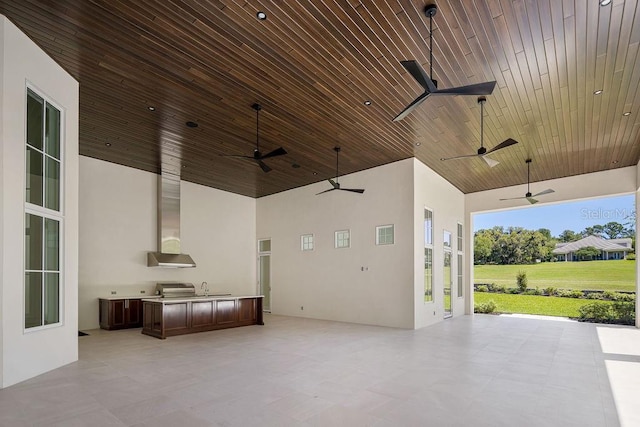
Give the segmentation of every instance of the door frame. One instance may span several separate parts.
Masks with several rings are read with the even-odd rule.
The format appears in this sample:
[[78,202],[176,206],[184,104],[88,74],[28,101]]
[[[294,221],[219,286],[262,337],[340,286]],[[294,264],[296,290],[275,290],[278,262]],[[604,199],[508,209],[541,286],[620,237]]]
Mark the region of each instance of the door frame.
[[[269,304],[263,304],[263,312],[270,313],[272,304],[271,285],[271,238],[261,238],[263,239],[258,239],[257,244],[257,290],[258,294],[264,295],[263,303],[266,302]],[[261,261],[263,257],[268,257],[269,261],[269,289],[265,292],[262,288],[262,281],[261,279],[262,275],[261,273],[262,265]],[[269,241],[269,250],[261,250],[261,242],[265,241]]]

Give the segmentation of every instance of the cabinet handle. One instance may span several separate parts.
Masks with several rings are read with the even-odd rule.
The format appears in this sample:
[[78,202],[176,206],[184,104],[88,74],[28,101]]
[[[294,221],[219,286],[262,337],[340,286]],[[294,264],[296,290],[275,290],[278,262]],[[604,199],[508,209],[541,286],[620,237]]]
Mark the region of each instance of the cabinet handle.
[[129,308],[129,300],[125,300],[125,309]]

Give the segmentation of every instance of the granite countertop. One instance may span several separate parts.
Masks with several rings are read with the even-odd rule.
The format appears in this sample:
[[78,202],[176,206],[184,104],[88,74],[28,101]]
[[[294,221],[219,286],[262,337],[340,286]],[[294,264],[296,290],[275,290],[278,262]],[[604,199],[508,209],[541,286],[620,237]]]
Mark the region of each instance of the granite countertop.
[[142,298],[143,301],[157,302],[168,303],[179,303],[193,301],[199,301],[222,300],[233,300],[251,298],[263,298],[263,295],[243,295],[221,294],[215,294],[206,296],[202,295],[198,295],[193,297],[186,297],[182,298],[178,297],[162,298],[157,297],[155,298]]
[[139,294],[137,295],[133,295],[129,296],[123,295],[112,295],[101,297],[98,299],[109,300],[133,299],[154,299],[161,298],[161,296],[159,295],[155,295]]

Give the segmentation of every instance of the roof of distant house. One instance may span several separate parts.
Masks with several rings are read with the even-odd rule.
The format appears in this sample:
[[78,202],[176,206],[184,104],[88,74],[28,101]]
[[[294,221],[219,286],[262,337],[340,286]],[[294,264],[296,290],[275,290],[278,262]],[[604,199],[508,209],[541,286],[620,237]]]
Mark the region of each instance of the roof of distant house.
[[597,249],[605,251],[621,251],[628,252],[632,251],[632,238],[608,239],[610,240],[595,236],[588,236],[586,237],[574,242],[564,243],[557,243],[555,249],[551,252],[554,254],[567,254],[586,247],[594,247]]

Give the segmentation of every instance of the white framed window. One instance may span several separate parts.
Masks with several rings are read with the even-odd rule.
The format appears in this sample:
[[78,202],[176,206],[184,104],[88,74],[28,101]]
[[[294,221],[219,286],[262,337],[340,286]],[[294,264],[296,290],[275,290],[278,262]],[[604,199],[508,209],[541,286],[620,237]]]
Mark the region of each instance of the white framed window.
[[451,232],[445,230],[444,232],[443,230],[443,244],[445,249],[451,250],[452,246],[452,237]]
[[26,170],[25,193],[24,313],[24,329],[27,330],[61,324],[63,276],[61,257],[64,216],[61,210],[63,197],[61,177],[63,168],[62,156],[63,140],[61,110],[30,88],[26,90],[26,135],[25,148]]
[[457,225],[457,250],[460,254],[464,251],[463,242],[463,225],[459,222]]
[[312,234],[306,234],[301,236],[301,250],[304,251],[310,251],[314,250],[314,235]]
[[350,230],[340,230],[335,232],[335,248],[349,248],[350,246]]
[[378,226],[376,228],[376,245],[390,245],[394,244],[394,224]]
[[464,288],[463,283],[463,254],[459,253],[458,252],[457,259],[457,290],[458,290],[457,294],[459,298],[465,297],[464,296],[464,291],[463,293]]
[[433,302],[433,211],[427,208],[424,208],[424,302]]

